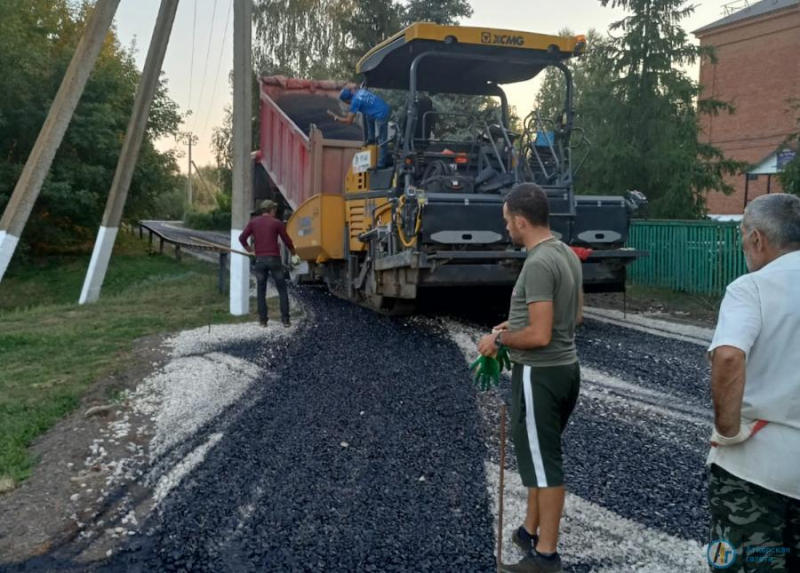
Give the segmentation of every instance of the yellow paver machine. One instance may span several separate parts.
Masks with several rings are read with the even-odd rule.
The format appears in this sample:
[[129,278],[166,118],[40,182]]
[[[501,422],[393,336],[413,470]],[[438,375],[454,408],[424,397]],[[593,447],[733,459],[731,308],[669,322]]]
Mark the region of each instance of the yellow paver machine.
[[[563,37],[504,30],[416,23],[375,47],[360,60],[357,69],[367,90],[381,90],[403,103],[396,111],[388,145],[388,165],[377,169],[377,144],[364,138],[359,142],[326,139],[324,128],[294,125],[290,116],[276,109],[291,101],[284,88],[277,97],[262,79],[262,128],[260,164],[291,212],[289,231],[304,262],[302,280],[324,281],[333,293],[384,312],[410,312],[423,288],[512,287],[526,254],[511,243],[502,216],[503,198],[517,182],[536,182],[548,193],[553,231],[562,241],[584,252],[584,289],[588,291],[623,291],[626,266],[645,253],[624,249],[632,212],[646,200],[636,192],[618,196],[575,196],[573,156],[578,142],[588,143],[582,133],[574,128],[573,82],[565,61],[581,55],[586,46],[583,36]],[[501,86],[530,80],[549,67],[560,69],[565,79],[564,109],[558,118],[542,118],[536,111],[527,117],[516,132],[511,128],[508,100]],[[461,97],[477,97],[496,104],[471,113],[452,107],[437,110],[436,100],[444,95],[452,102]],[[333,106],[339,85],[324,85],[315,92]],[[286,154],[302,156],[301,164],[287,164]],[[265,105],[276,118],[265,123]],[[299,142],[290,143],[286,131]]]

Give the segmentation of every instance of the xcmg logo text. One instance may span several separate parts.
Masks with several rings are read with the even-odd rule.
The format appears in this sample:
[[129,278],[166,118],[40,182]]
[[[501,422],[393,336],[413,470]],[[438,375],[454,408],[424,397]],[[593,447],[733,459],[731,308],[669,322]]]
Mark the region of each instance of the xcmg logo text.
[[492,34],[484,31],[481,36],[481,42],[487,44],[496,44],[514,46],[523,46],[525,42],[523,36],[517,36],[505,34]]

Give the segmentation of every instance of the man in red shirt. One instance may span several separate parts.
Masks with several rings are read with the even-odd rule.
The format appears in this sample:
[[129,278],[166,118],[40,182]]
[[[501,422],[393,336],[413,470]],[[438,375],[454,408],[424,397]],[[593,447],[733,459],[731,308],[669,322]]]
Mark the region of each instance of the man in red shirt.
[[[257,300],[259,316],[261,326],[267,326],[268,316],[266,301],[267,279],[271,272],[278,291],[283,326],[290,326],[289,305],[285,270],[282,263],[278,237],[280,237],[291,253],[294,262],[296,257],[293,243],[286,230],[285,224],[276,218],[277,204],[270,200],[266,200],[261,203],[261,215],[252,218],[239,237],[240,242],[247,252],[254,252],[256,256],[254,268],[257,280]],[[253,246],[249,246],[248,239],[253,236]]]

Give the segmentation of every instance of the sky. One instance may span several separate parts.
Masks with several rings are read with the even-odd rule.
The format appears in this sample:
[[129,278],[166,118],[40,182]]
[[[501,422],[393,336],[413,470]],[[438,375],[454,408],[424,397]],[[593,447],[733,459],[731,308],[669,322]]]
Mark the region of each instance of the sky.
[[[179,104],[182,112],[193,111],[182,128],[198,134],[199,142],[193,153],[194,162],[200,166],[214,163],[210,142],[214,127],[222,123],[225,107],[232,101],[228,79],[232,66],[232,22],[231,0],[184,0],[180,3],[164,66],[170,96]],[[475,14],[462,24],[546,33],[556,33],[567,26],[579,35],[593,28],[605,32],[610,24],[624,17],[625,12],[618,9],[604,8],[598,0],[470,0]],[[122,0],[114,22],[122,45],[129,46],[135,41],[137,47],[136,60],[142,68],[160,4],[160,0]],[[731,0],[695,2],[696,12],[682,24],[690,32],[723,17],[723,7]],[[531,110],[538,84],[535,80],[506,87],[510,103],[515,106],[521,116]],[[159,148],[166,149],[179,147],[172,139],[159,142]],[[181,169],[186,170],[186,159],[181,159]],[[697,68],[689,71],[696,79]]]

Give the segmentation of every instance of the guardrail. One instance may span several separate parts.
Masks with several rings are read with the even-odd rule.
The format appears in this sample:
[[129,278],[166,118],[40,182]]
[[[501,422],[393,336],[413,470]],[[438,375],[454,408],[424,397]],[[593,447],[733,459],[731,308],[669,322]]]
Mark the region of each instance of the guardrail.
[[[229,257],[229,253],[222,250],[228,248],[221,245],[217,249],[209,245],[197,244],[199,243],[169,237],[151,227],[145,222],[139,221],[136,225],[140,239],[144,240],[144,232],[147,231],[149,235],[149,244],[152,248],[154,236],[159,239],[159,253],[164,254],[164,244],[169,244],[173,246],[174,250],[174,254],[177,262],[181,262],[182,258],[182,249],[189,249],[212,252],[217,252],[219,256],[218,289],[221,294],[227,293],[227,282]],[[135,228],[131,229],[135,233]]]

